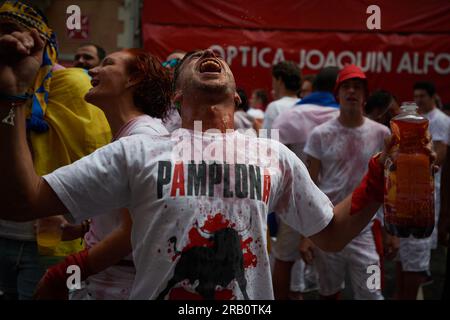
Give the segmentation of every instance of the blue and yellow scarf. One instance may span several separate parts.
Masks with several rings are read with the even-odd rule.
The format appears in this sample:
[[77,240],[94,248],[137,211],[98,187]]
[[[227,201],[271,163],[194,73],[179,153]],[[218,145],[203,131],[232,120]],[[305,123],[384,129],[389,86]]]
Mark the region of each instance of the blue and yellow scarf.
[[47,107],[50,84],[52,76],[52,67],[56,64],[58,52],[57,48],[56,37],[54,33],[45,22],[42,16],[32,8],[18,1],[6,1],[0,8],[0,21],[10,21],[19,25],[29,30],[35,28],[47,42],[43,57],[43,62],[37,75],[33,89],[33,97],[30,116],[27,120],[27,128],[35,132],[40,133],[48,131],[49,127],[44,118]]

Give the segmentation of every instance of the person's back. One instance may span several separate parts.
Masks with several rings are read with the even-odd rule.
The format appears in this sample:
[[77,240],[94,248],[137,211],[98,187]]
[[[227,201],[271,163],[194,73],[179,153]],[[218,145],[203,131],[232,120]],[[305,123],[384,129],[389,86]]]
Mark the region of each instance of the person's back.
[[278,129],[280,142],[286,145],[304,162],[306,161],[306,156],[303,151],[307,139],[312,130],[319,125],[338,116],[338,110],[339,106],[333,95],[333,91],[339,69],[335,67],[326,67],[319,72],[314,81],[313,86],[314,92],[305,97],[293,107],[278,116],[273,123],[273,129]]

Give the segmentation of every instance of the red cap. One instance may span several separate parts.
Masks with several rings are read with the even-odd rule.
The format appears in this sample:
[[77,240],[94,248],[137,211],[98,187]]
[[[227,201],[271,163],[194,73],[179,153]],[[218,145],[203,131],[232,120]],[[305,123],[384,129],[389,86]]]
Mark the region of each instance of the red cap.
[[361,79],[365,81],[367,86],[367,80],[366,76],[362,70],[357,66],[352,64],[348,64],[340,71],[336,80],[335,89],[335,91],[336,95],[339,88],[339,87],[342,83],[343,82],[349,79],[356,78],[357,78]]

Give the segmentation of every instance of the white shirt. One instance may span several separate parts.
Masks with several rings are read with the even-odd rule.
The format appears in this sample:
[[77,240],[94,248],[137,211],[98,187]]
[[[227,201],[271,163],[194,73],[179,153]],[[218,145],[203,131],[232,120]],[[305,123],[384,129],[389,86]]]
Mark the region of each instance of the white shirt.
[[174,131],[175,130],[180,128],[182,124],[182,120],[180,115],[178,111],[175,107],[171,107],[166,117],[163,122],[163,123],[166,128],[170,133]]
[[432,137],[432,141],[441,141],[448,145],[449,141],[448,140],[448,131],[450,128],[450,118],[443,112],[439,109],[435,107],[433,110],[422,115],[429,120],[429,131]]
[[[125,137],[102,148],[69,166],[63,167],[44,177],[70,212],[68,218],[78,221],[118,208],[127,207],[130,211],[133,223],[132,235],[133,257],[137,271],[131,299],[154,299],[161,295],[167,298],[192,298],[205,283],[215,288],[215,298],[242,298],[245,291],[250,299],[273,299],[273,294],[268,256],[266,248],[267,214],[275,210],[282,220],[300,233],[308,236],[318,233],[328,225],[333,215],[331,202],[313,183],[303,163],[288,149],[276,141],[251,137],[235,132],[227,134],[206,134],[180,129],[178,137],[139,135]],[[214,149],[223,151],[237,159],[237,163],[227,159],[226,164],[218,158],[210,157],[216,164],[210,162],[177,162],[180,143],[204,154]],[[234,268],[229,264],[218,263],[217,256],[210,250],[216,246],[224,247]],[[258,150],[275,151],[277,162],[269,166],[266,157],[257,157]],[[235,142],[235,147],[232,151],[229,141]],[[215,235],[223,240],[212,240]]]
[[247,110],[247,114],[250,118],[254,119],[263,120],[265,115],[264,111],[260,109],[254,108],[250,108]]
[[[92,219],[89,231],[86,233],[84,238],[87,246],[89,249],[102,240],[122,224],[122,216],[119,210],[114,210],[110,213],[97,216]],[[130,136],[136,134],[161,135],[167,135],[169,134],[160,119],[150,117],[149,115],[142,115],[133,119],[123,126],[116,135],[115,140],[125,136]],[[130,260],[132,259],[131,255],[125,258]]]
[[243,130],[252,129],[253,127],[253,122],[252,120],[245,111],[241,110],[239,110],[234,112],[234,128],[235,130],[240,129],[245,129]]
[[263,127],[265,129],[272,129],[272,125],[274,120],[282,113],[288,109],[292,107],[301,99],[298,98],[288,97],[284,97],[282,98],[274,101],[270,103],[267,107],[264,118]]
[[335,205],[340,202],[354,190],[360,183],[368,168],[368,164],[372,156],[383,148],[384,144],[384,138],[390,134],[389,129],[382,125],[367,118],[364,118],[364,122],[361,126],[354,128],[344,127],[336,118],[322,124],[314,129],[310,135],[304,149],[305,153],[321,161],[321,168],[318,185],[321,190],[326,194]]
[[[448,133],[450,129],[450,118],[443,112],[439,109],[435,107],[433,110],[422,115],[429,120],[429,131],[431,135],[433,143],[438,141],[448,145],[449,141]],[[441,168],[434,174],[435,190],[435,228],[432,235],[432,247],[433,249],[437,247],[437,226],[439,217],[440,207],[440,195],[441,173]]]
[[339,114],[339,109],[331,107],[326,107],[313,104],[305,104],[303,105],[295,106],[279,115],[273,123],[272,128],[279,130],[279,141],[284,144],[289,146],[292,151],[304,162],[306,161],[306,156],[303,151],[308,137],[314,128],[321,124],[338,116]]

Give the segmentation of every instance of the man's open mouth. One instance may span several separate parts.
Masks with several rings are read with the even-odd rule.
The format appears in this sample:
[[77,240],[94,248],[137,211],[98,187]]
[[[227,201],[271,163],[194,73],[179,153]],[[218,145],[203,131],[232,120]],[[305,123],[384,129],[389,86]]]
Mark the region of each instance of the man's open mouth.
[[204,60],[200,65],[199,71],[201,72],[199,73],[220,73],[221,71],[221,67],[220,63],[214,60],[210,59],[206,60]]
[[92,78],[91,83],[92,87],[95,87],[99,84],[99,80],[93,79]]

